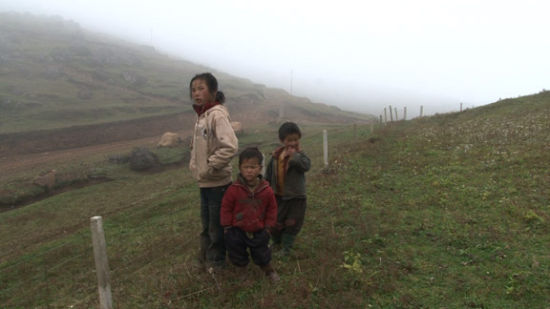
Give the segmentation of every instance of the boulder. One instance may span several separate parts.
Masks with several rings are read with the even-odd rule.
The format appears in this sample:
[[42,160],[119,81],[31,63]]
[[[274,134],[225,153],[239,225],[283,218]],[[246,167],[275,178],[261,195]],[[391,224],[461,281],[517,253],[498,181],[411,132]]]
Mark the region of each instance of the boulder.
[[157,147],[174,147],[182,143],[182,139],[180,137],[177,133],[169,132],[165,132],[161,137],[160,141],[158,142]]
[[235,133],[235,134],[239,134],[243,133],[242,125],[241,122],[231,122],[231,125]]
[[33,180],[33,184],[37,185],[44,188],[48,190],[50,190],[55,186],[56,182],[56,170],[54,169],[49,171],[45,173],[43,173],[38,176]]
[[159,165],[160,164],[157,156],[148,149],[146,148],[134,148],[130,156],[129,163],[132,170],[138,171],[142,171],[150,169]]

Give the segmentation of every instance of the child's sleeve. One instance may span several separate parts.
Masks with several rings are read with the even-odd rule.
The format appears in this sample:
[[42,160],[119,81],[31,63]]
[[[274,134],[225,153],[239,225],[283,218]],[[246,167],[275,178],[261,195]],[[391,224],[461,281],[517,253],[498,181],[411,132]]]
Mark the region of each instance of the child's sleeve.
[[307,156],[304,152],[300,151],[293,154],[289,161],[289,166],[291,166],[301,172],[306,172],[310,169],[311,165],[310,159]]
[[232,128],[228,117],[223,116],[221,113],[216,113],[214,117],[213,124],[218,144],[217,148],[207,161],[209,166],[215,169],[220,169],[225,167],[232,159],[238,151],[238,140]]
[[231,226],[233,222],[233,210],[235,206],[235,191],[233,186],[230,186],[227,191],[226,191],[222,200],[222,202],[220,212],[220,225],[225,227],[226,226]]
[[266,210],[266,215],[264,223],[265,228],[266,227],[273,227],[276,225],[277,219],[277,203],[272,189],[268,188],[270,192],[270,196]]

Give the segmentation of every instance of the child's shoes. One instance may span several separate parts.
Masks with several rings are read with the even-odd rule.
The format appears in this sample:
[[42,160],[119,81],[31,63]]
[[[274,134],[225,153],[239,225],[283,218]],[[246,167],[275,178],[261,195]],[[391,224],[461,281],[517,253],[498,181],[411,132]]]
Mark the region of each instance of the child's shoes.
[[280,281],[280,278],[276,271],[273,270],[273,271],[267,274],[267,276],[271,281],[275,283]]

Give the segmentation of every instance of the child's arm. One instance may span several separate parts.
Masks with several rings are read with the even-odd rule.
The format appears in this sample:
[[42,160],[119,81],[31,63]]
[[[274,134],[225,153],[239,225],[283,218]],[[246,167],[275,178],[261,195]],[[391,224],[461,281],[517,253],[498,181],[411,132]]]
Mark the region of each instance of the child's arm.
[[270,192],[269,196],[270,195],[266,209],[266,214],[265,218],[264,223],[265,228],[269,230],[276,225],[277,219],[277,204],[275,196],[272,189],[268,188]]
[[306,172],[310,169],[311,165],[310,159],[307,156],[303,151],[298,151],[293,154],[290,158],[289,162],[289,166],[294,168],[301,172]]
[[238,141],[232,128],[230,122],[228,118],[219,113],[215,115],[213,124],[217,140],[218,140],[218,147],[213,154],[208,157],[208,166],[215,169],[221,169],[228,165],[232,159],[238,151]]
[[225,193],[222,202],[220,212],[220,225],[224,227],[228,227],[232,225],[233,217],[233,210],[235,206],[235,191],[233,186],[230,186]]

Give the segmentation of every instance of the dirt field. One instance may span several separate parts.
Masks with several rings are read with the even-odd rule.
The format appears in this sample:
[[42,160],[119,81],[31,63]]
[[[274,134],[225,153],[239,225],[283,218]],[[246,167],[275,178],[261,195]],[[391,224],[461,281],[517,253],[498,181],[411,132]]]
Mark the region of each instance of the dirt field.
[[50,166],[66,162],[75,162],[84,161],[88,158],[98,154],[121,153],[138,146],[154,147],[164,132],[169,131],[178,133],[183,137],[190,135],[193,121],[190,116],[180,114],[172,116],[154,118],[145,120],[124,122],[116,124],[109,124],[86,127],[65,129],[46,132],[33,132],[7,136],[7,135],[0,136],[0,181],[4,181],[11,176],[27,171],[33,170],[46,169]]

